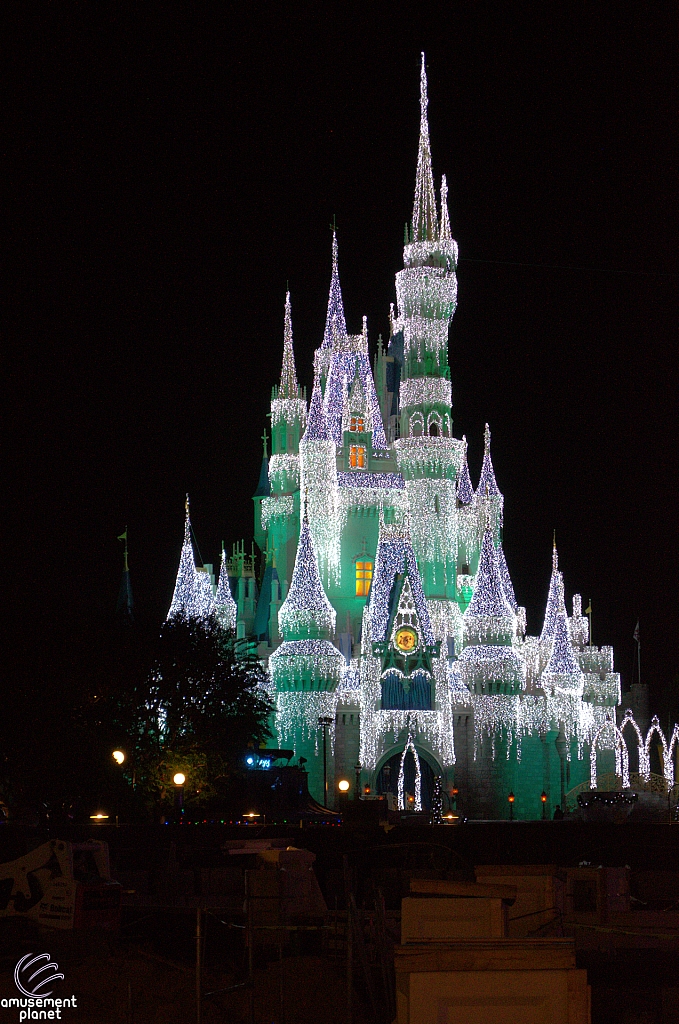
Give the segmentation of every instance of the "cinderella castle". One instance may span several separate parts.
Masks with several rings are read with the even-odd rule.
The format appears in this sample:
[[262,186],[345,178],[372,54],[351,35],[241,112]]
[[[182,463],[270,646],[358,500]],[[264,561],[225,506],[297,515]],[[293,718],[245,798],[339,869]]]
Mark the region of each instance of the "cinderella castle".
[[266,449],[254,501],[256,550],[236,545],[230,558],[224,551],[216,585],[209,566],[196,569],[187,504],[185,539],[170,615],[217,613],[240,637],[256,637],[260,656],[268,667],[274,741],[304,760],[312,795],[325,806],[336,806],[341,778],[364,799],[385,794],[393,809],[428,809],[436,781],[470,818],[507,817],[510,798],[517,818],[538,818],[564,803],[565,794],[597,771],[621,769],[616,710],[622,698],[611,647],[592,647],[579,595],[568,609],[555,545],[541,635],[527,636],[525,611],[517,601],[503,550],[503,497],[493,469],[490,430],[486,427],[482,472],[475,487],[467,467],[466,440],[453,436],[448,336],[456,305],[458,247],[451,234],[444,176],[437,201],[433,179],[427,115],[427,85],[423,55],[421,75],[421,116],[413,215],[405,230],[403,268],[396,275],[396,306],[391,305],[389,345],[379,340],[372,360],[365,318],[359,334],[347,332],[339,277],[337,240],[334,235],[328,309],[322,341],[314,356],[314,381],[310,401],[298,383],[294,356],[290,296],[286,297],[281,377],[271,396],[271,456]]

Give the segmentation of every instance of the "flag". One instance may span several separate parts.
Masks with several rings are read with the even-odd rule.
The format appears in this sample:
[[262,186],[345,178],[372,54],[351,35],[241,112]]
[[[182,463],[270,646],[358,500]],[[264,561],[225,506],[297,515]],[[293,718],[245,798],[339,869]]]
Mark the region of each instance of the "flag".
[[640,644],[640,633],[639,620],[638,620],[633,634],[633,639],[638,643],[636,644]]
[[126,541],[127,539],[127,527],[126,530],[119,536],[116,538],[120,541]]
[[591,598],[586,609],[585,610],[585,614],[587,615],[591,615],[592,613],[591,602]]

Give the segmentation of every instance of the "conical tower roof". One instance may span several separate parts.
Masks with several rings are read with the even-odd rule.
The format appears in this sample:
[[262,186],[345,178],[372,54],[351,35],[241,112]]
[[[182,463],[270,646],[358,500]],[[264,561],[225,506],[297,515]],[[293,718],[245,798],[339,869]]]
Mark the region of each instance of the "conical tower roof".
[[307,637],[319,637],[326,636],[334,632],[336,614],[327,597],[321,581],[312,537],[305,507],[290,589],[279,611],[279,623],[285,640]]
[[552,554],[552,570],[544,620],[540,638],[540,645],[550,645],[555,635],[556,618],[560,607],[563,603],[563,578],[558,568],[558,554],[555,540],[554,538]]
[[196,577],[195,559],[191,537],[191,526],[189,508],[189,497],[187,493],[185,505],[185,523],[184,538],[172,602],[167,616],[167,620],[180,616],[190,618],[201,617],[201,604]]
[[412,223],[413,241],[435,241],[438,237],[438,223],[432,169],[427,109],[428,104],[425,56],[422,52],[420,84],[420,105],[421,109],[420,128],[415,194]]
[[468,468],[466,436],[463,436],[464,446],[463,460],[457,484],[457,498],[461,505],[469,505],[472,501],[474,496],[474,492]]
[[343,338],[347,336],[347,331],[338,268],[338,249],[336,231],[333,231],[332,256],[332,270],[327,313],[322,348],[332,348],[335,337]]
[[294,357],[292,327],[291,322],[291,311],[290,294],[289,290],[286,294],[284,328],[284,349],[279,392],[278,397],[282,399],[297,399],[299,391]]
[[235,629],[237,618],[237,606],[231,592],[228,576],[228,564],[225,549],[222,549],[220,570],[215,603],[217,615],[224,626],[230,629]]
[[491,436],[489,425],[486,423],[484,433],[484,455],[481,473],[476,493],[481,497],[488,497],[501,496],[495,477],[490,450]]
[[513,610],[506,597],[499,567],[497,554],[490,529],[485,529],[478,571],[471,601],[464,615],[464,619],[468,620],[475,617],[489,617],[513,619]]

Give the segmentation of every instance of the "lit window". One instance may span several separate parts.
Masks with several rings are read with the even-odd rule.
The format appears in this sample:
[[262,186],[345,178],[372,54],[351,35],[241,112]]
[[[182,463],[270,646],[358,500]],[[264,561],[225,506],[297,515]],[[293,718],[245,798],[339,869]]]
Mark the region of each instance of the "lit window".
[[363,417],[354,417],[352,416],[350,420],[350,432],[365,432],[365,422]]
[[350,464],[352,468],[365,468],[366,462],[366,447],[355,445],[350,445]]
[[368,596],[373,574],[373,561],[356,561],[356,596],[363,597]]

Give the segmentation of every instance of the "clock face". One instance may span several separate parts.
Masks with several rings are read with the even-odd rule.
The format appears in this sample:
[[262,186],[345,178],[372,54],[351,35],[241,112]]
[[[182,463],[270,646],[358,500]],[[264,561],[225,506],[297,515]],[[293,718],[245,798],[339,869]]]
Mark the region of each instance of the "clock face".
[[414,650],[418,642],[418,637],[416,631],[410,627],[402,627],[396,632],[395,639],[395,643],[398,649],[407,653]]

